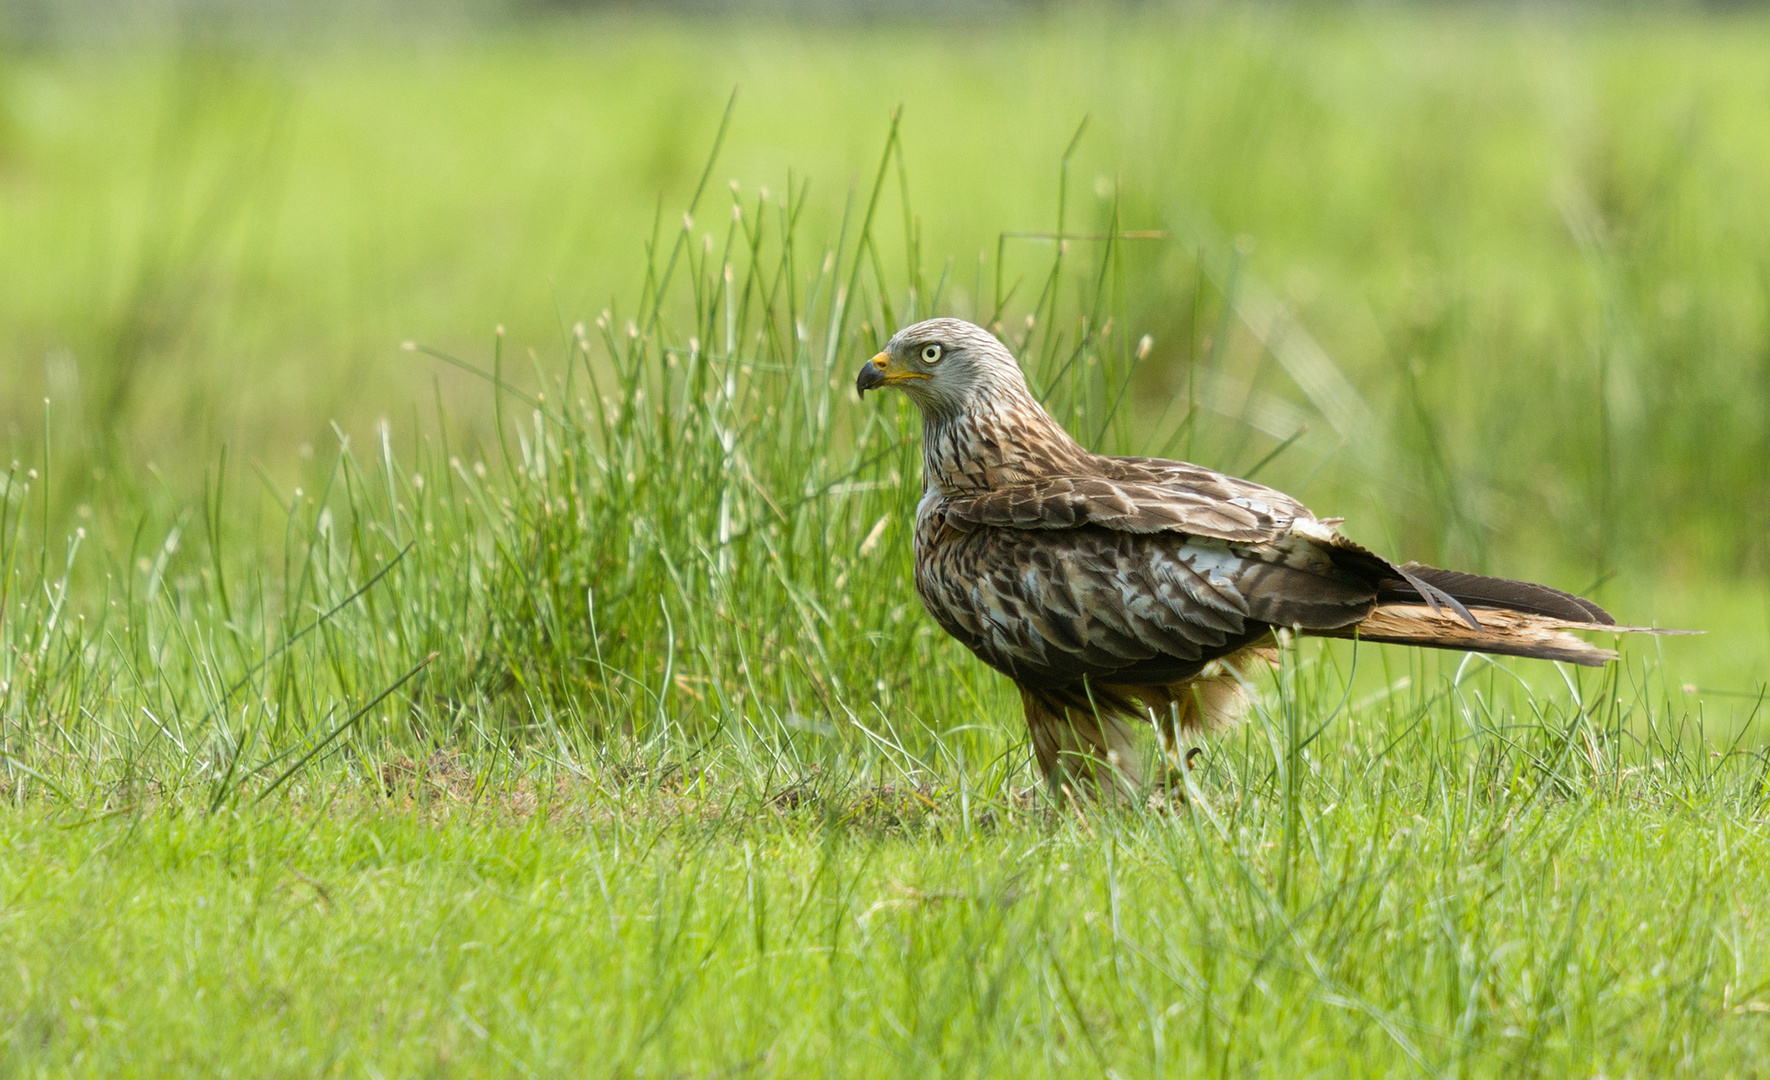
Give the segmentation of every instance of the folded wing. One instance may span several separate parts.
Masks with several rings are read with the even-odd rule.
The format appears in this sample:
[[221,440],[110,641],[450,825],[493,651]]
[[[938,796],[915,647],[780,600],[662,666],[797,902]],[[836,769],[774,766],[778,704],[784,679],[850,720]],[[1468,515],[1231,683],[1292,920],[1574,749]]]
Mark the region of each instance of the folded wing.
[[1295,567],[1278,558],[1266,559],[1228,542],[1173,533],[1133,534],[1092,525],[1059,531],[992,528],[948,535],[945,542],[930,546],[917,568],[917,584],[927,606],[944,628],[998,670],[1032,688],[1068,686],[1087,676],[1108,684],[1163,684],[1190,677],[1210,662],[1265,636],[1271,625],[1334,628],[1355,624],[1375,607],[1376,590],[1366,581],[1327,564]]

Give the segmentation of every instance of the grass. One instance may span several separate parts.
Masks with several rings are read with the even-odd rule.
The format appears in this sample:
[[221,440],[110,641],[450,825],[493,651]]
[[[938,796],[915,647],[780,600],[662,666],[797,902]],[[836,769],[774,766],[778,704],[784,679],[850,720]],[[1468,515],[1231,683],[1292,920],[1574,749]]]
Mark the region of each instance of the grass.
[[[1751,114],[1753,19],[1305,13],[1278,10],[1020,22],[949,86],[933,78],[972,44],[909,32],[597,23],[587,37],[434,44],[417,58],[341,49],[9,57],[4,225],[26,256],[0,263],[5,348],[46,362],[8,369],[13,435],[0,508],[0,1056],[16,1073],[904,1074],[1751,1075],[1770,1041],[1770,970],[1760,918],[1770,777],[1761,710],[1770,623],[1764,580],[1766,296],[1753,242],[1770,227],[1744,178],[1770,172]],[[1101,449],[1179,454],[1279,483],[1385,551],[1593,586],[1623,618],[1704,627],[1707,637],[1632,644],[1608,672],[1313,642],[1289,649],[1248,727],[1210,747],[1181,805],[1119,814],[1052,808],[1034,786],[1012,693],[922,617],[909,582],[908,524],[920,477],[912,409],[852,401],[852,372],[891,328],[938,310],[998,323],[1056,415]],[[855,182],[751,182],[782,143]],[[724,120],[704,84],[754,76]],[[973,138],[979,118],[1036,132],[1022,145]],[[1061,64],[1084,77],[1032,94],[1027,73]],[[902,119],[883,111],[869,76],[905,93]]]
[[9,817],[2,874],[8,894],[31,899],[9,913],[8,1066],[21,1072],[310,1074],[842,1074],[1277,1075],[1752,1075],[1766,1048],[1764,932],[1755,899],[1767,888],[1762,827],[1710,803],[1676,813],[1646,804],[1494,798],[1452,774],[1431,793],[1408,793],[1379,765],[1376,792],[1362,768],[1308,782],[1303,798],[1347,797],[1314,806],[1288,859],[1271,793],[1225,790],[1187,815],[1138,819],[967,818],[955,802],[886,826],[887,814],[811,804],[784,811],[638,790],[541,795],[535,807],[465,806],[440,790],[405,811],[379,802],[313,815],[278,808],[202,820],[154,815],[73,829]]

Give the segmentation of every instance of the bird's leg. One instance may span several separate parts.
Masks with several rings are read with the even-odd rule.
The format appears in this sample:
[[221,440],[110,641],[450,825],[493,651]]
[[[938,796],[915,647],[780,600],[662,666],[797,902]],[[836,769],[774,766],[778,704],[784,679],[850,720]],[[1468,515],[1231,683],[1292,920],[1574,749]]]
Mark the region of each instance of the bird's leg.
[[1061,797],[1065,788],[1109,803],[1128,799],[1141,789],[1141,774],[1129,728],[1118,717],[1092,709],[1085,709],[1022,689],[1023,705],[1037,761],[1051,791]]
[[1189,685],[1181,685],[1177,695],[1173,693],[1175,687],[1161,688],[1167,692],[1166,710],[1151,706],[1149,714],[1167,763],[1164,783],[1172,791],[1184,791],[1184,774],[1192,769],[1195,758],[1203,751],[1188,735],[1200,729],[1198,697]]
[[1262,663],[1275,665],[1278,654],[1270,638],[1264,638],[1206,666],[1200,674],[1163,686],[1145,688],[1137,692],[1147,705],[1168,763],[1169,786],[1179,785],[1200,749],[1194,740],[1199,736],[1241,723],[1250,705],[1246,684],[1249,671]]

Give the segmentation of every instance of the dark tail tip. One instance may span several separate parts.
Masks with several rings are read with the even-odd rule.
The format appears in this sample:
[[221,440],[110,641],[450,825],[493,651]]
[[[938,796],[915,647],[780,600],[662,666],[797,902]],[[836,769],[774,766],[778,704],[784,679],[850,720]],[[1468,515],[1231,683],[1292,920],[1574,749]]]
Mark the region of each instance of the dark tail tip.
[[[1408,589],[1383,590],[1378,599],[1389,599],[1388,593],[1394,591],[1394,600],[1418,599],[1432,605],[1435,593],[1474,608],[1494,608],[1550,617],[1570,622],[1615,625],[1615,619],[1600,606],[1581,597],[1540,584],[1471,574],[1431,567],[1416,563],[1408,563],[1398,568],[1407,581]],[[1467,609],[1451,608],[1464,614]]]

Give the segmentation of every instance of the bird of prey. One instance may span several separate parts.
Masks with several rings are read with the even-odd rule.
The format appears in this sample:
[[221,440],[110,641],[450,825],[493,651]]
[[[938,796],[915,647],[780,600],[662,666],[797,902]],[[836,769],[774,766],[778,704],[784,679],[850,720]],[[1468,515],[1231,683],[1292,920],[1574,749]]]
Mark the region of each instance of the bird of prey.
[[1550,659],[1599,667],[1617,655],[1570,634],[1568,630],[1629,631],[1593,602],[1546,586],[1388,561],[1339,534],[1339,519],[1319,519],[1293,497],[1183,461],[1097,455],[1081,446],[1039,405],[1009,350],[981,326],[941,317],[902,329],[857,374],[857,391],[897,386],[919,407],[923,420],[924,493],[916,511],[913,576],[920,599],[938,624],[1018,687],[1037,760],[1051,788],[1086,794],[1129,793],[1143,783],[1133,724],[1153,721],[1172,770],[1179,767],[1184,734],[1221,729],[1243,715],[1248,670],[1276,660],[1275,631]]

